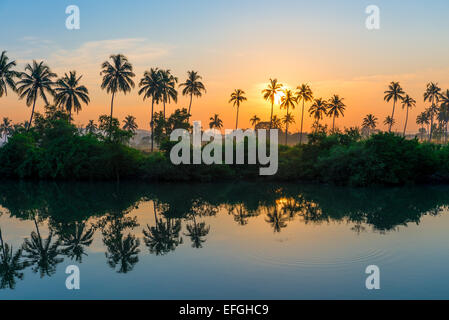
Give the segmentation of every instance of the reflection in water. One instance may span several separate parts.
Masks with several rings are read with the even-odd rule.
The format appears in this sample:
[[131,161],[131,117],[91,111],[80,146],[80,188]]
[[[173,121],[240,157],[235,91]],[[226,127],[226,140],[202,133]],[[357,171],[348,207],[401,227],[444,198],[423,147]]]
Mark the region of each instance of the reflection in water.
[[[4,240],[5,230],[0,228],[0,288],[15,289],[17,280],[24,279],[24,271],[28,268],[42,277],[52,276],[65,257],[77,263],[83,263],[98,231],[104,245],[106,264],[119,273],[130,273],[139,261],[139,254],[150,254],[162,256],[172,253],[187,240],[193,248],[203,248],[207,243],[207,238],[212,231],[207,219],[223,212],[231,216],[237,226],[246,226],[259,215],[275,233],[280,233],[292,223],[316,224],[338,222],[349,223],[348,228],[359,234],[367,231],[386,233],[411,223],[419,224],[423,215],[437,215],[448,206],[447,196],[449,187],[425,187],[378,189],[353,189],[324,186],[284,184],[255,184],[247,183],[237,184],[185,185],[173,184],[151,185],[128,183],[118,185],[105,183],[85,184],[63,184],[49,183],[0,183],[0,204],[5,215],[33,223],[33,229],[20,247],[15,249]],[[153,221],[142,226],[142,233],[138,233],[139,222],[132,212],[142,204],[151,204]],[[147,251],[140,247],[142,239]]]

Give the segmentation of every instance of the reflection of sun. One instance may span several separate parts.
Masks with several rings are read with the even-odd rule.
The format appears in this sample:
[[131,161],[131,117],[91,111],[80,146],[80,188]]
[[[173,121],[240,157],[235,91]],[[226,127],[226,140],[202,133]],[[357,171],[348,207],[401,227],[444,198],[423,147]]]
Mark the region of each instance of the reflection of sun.
[[275,104],[281,104],[282,98],[283,96],[284,98],[285,94],[283,91],[280,91],[276,93],[274,99]]

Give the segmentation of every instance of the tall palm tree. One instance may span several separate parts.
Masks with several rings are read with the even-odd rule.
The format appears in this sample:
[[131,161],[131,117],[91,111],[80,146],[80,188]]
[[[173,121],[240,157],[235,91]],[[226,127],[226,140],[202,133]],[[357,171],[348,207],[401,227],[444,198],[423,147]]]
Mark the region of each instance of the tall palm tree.
[[[421,112],[417,117],[416,122],[419,126],[420,124],[422,130],[419,131],[423,134],[425,130],[424,125],[429,125],[430,123],[429,116],[427,112]],[[422,136],[421,138],[423,138]]]
[[376,128],[378,119],[373,114],[369,114],[363,119],[362,126],[362,127],[368,129],[370,134]]
[[405,108],[406,108],[406,118],[404,128],[403,136],[405,137],[408,118],[409,109],[416,106],[416,101],[407,94],[406,94],[402,100],[402,107]]
[[247,100],[248,99],[244,96],[245,92],[243,90],[239,89],[235,89],[235,90],[231,95],[231,99],[230,97],[229,103],[233,103],[233,106],[237,106],[236,121],[236,131],[238,127],[238,122],[239,108],[241,103]]
[[[387,116],[384,121],[383,123],[389,127],[389,129],[392,129],[391,128],[396,122],[391,116]],[[392,131],[388,131],[390,132]]]
[[164,120],[166,117],[166,109],[165,107],[166,103],[170,103],[172,99],[176,104],[178,96],[178,93],[175,87],[178,81],[178,78],[172,75],[170,70],[166,69],[168,70],[160,70],[160,88],[162,97],[163,107],[163,112]]
[[79,83],[82,77],[82,76],[77,77],[76,71],[70,71],[68,76],[67,72],[62,79],[57,80],[56,85],[54,89],[55,93],[55,102],[56,106],[60,106],[64,108],[69,114],[69,119],[71,119],[72,110],[78,113],[82,109],[81,102],[85,103],[87,105],[90,101],[88,89],[84,85],[80,85]]
[[333,130],[334,132],[335,124],[335,118],[337,118],[341,115],[342,116],[344,116],[344,111],[346,107],[346,106],[343,102],[344,98],[341,98],[337,95],[333,95],[329,100],[327,106],[327,115],[333,118],[332,132]]
[[134,116],[130,115],[126,116],[125,120],[123,120],[124,126],[123,124],[123,129],[134,134],[135,134],[136,130],[137,130],[138,126],[136,122],[136,118]]
[[161,88],[161,75],[158,68],[151,68],[150,71],[145,71],[143,77],[140,81],[139,85],[140,89],[138,93],[143,96],[143,101],[147,98],[151,98],[152,102],[151,109],[151,120],[150,124],[151,128],[151,150],[153,153],[154,145],[154,140],[153,136],[154,130],[154,123],[153,119],[154,115],[154,103],[158,104],[163,98]]
[[211,129],[215,128],[219,130],[223,127],[223,121],[220,119],[218,114],[215,114],[214,116],[209,119],[210,120],[209,127]]
[[7,87],[10,87],[14,91],[16,91],[16,84],[14,78],[18,78],[20,75],[20,73],[11,69],[16,66],[16,61],[9,61],[7,54],[6,56],[6,51],[3,51],[0,56],[0,97],[7,94]]
[[[289,108],[294,109],[297,101],[297,99],[292,90],[288,89],[286,89],[285,91],[284,89],[284,94],[281,99],[281,102],[280,107],[286,109],[286,115],[284,119],[291,120],[290,118],[291,116],[289,112]],[[288,129],[289,121],[285,122],[284,122],[286,126],[285,135],[285,142],[287,146],[288,133]]]
[[206,93],[205,85],[201,82],[202,78],[196,71],[188,71],[188,76],[186,81],[185,82],[180,84],[179,87],[183,87],[184,88],[182,92],[183,96],[190,96],[190,100],[188,112],[188,113],[190,117],[193,97],[201,97],[203,92]]
[[315,99],[313,103],[310,107],[308,111],[311,116],[315,119],[315,122],[318,127],[319,123],[319,120],[323,119],[323,116],[327,114],[327,102],[321,98],[317,98],[319,99]]
[[261,119],[256,115],[254,115],[250,120],[251,123],[254,127],[255,130],[255,126],[259,123]]
[[[392,101],[393,99],[393,108],[392,112],[391,119],[394,120],[395,105],[398,100],[402,100],[405,93],[399,83],[400,82],[391,82],[388,88],[384,93],[385,93],[384,100],[388,102]],[[391,121],[390,123],[389,132],[391,132],[391,128],[395,122],[396,121]]]
[[4,137],[5,138],[14,132],[14,128],[10,119],[6,117],[5,116],[0,124],[0,138]]
[[102,89],[106,89],[107,93],[112,93],[111,104],[110,121],[109,130],[111,135],[112,126],[113,110],[114,98],[117,93],[121,91],[126,95],[135,85],[132,79],[134,76],[132,64],[128,60],[123,54],[110,55],[111,63],[108,61],[103,62],[102,66],[102,70],[100,74],[104,76],[103,77],[101,87]]
[[266,89],[262,90],[262,93],[265,100],[271,102],[271,106],[270,125],[270,129],[274,127],[272,126],[273,120],[273,110],[275,98],[278,93],[282,90],[283,85],[279,83],[277,79],[276,78],[274,79],[270,79],[270,83],[268,85]]
[[303,123],[304,112],[305,102],[309,102],[313,100],[313,93],[309,85],[307,84],[303,84],[297,87],[297,100],[298,104],[301,100],[302,102],[301,122],[300,133],[300,144],[302,143]]
[[282,118],[282,122],[285,126],[286,130],[286,138],[285,142],[287,146],[288,129],[288,126],[295,123],[294,116],[293,117],[292,113],[288,113]]
[[22,280],[24,276],[23,272],[20,272],[27,267],[27,263],[22,261],[22,249],[18,249],[15,253],[12,246],[7,243],[3,241],[1,229],[0,230],[0,289],[9,288],[14,290],[16,283],[16,278]]
[[51,72],[50,68],[42,61],[38,63],[37,61],[33,60],[32,64],[27,64],[24,72],[20,74],[20,80],[16,84],[20,99],[26,98],[26,103],[28,107],[32,105],[32,112],[27,129],[28,131],[32,123],[37,97],[40,96],[46,105],[50,104],[47,98],[47,94],[55,95],[53,89],[54,83],[51,79],[57,77],[56,73]]
[[435,113],[438,111],[437,102],[438,104],[441,94],[441,88],[437,86],[439,85],[436,83],[432,82],[427,84],[426,90],[424,94],[424,102],[429,101],[431,104],[429,111],[431,112],[429,113],[430,119],[430,130],[429,141],[431,141],[433,132],[433,121]]

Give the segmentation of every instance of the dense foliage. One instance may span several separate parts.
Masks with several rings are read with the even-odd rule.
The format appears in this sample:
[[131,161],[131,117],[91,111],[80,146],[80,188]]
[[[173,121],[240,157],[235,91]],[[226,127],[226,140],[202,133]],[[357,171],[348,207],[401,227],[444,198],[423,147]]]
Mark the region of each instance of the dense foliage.
[[330,135],[318,131],[310,136],[308,144],[279,147],[279,168],[276,175],[269,177],[259,177],[259,165],[173,165],[169,158],[169,151],[174,143],[166,140],[173,122],[185,120],[187,113],[174,114],[164,125],[162,117],[157,126],[163,128],[158,136],[161,151],[150,154],[128,147],[127,143],[132,136],[132,132],[120,129],[118,121],[114,118],[111,125],[109,116],[100,116],[98,131],[84,132],[76,128],[69,120],[69,115],[57,109],[48,108],[45,115],[36,114],[34,125],[28,132],[25,128],[17,128],[4,146],[0,148],[0,177],[13,179],[102,180],[137,179],[148,181],[210,181],[256,179],[295,181],[302,180],[358,186],[377,185],[398,185],[416,183],[449,182],[449,146],[428,143],[421,143],[416,139],[411,140],[389,133],[379,133],[363,140],[356,129],[347,130],[343,133],[334,133]]

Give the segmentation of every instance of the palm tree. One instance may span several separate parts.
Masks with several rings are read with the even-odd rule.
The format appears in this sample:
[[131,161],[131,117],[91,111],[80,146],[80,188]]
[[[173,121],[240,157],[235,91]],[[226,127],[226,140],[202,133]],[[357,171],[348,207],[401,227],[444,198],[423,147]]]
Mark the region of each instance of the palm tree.
[[66,72],[64,77],[60,79],[56,82],[55,93],[55,102],[56,106],[60,106],[64,108],[69,114],[69,119],[71,119],[71,114],[73,110],[78,113],[81,109],[81,101],[87,105],[90,101],[88,94],[88,89],[84,86],[79,84],[82,76],[77,77],[76,71],[70,71],[68,76]]
[[220,129],[223,127],[223,121],[220,119],[218,114],[216,114],[212,117],[210,117],[210,121],[209,125],[210,129],[211,129],[215,128],[219,130]]
[[368,129],[370,134],[376,128],[378,119],[373,115],[372,114],[368,114],[363,120],[362,127]]
[[134,134],[135,134],[136,131],[138,127],[137,123],[134,121],[137,119],[133,116],[132,115],[128,115],[123,122],[124,124],[123,129]]
[[303,84],[297,87],[297,100],[298,104],[301,100],[302,102],[301,122],[300,135],[300,145],[302,142],[303,122],[305,102],[309,102],[313,100],[313,93],[309,85],[307,84]]
[[163,112],[164,120],[166,117],[166,112],[165,107],[166,103],[170,103],[172,101],[177,102],[178,93],[175,87],[178,81],[178,78],[172,75],[170,70],[160,70],[160,88],[162,97],[163,107]]
[[278,115],[274,115],[272,121],[272,128],[275,129],[281,129],[282,125],[282,123],[281,119],[276,116]]
[[[393,99],[393,108],[392,112],[391,119],[394,120],[394,114],[396,102],[401,99],[402,101],[403,97],[404,93],[405,93],[399,83],[400,82],[391,82],[388,88],[389,89],[384,92],[385,93],[384,100],[388,102]],[[391,132],[391,128],[395,121],[391,121],[390,123],[389,132]]]
[[201,222],[197,224],[195,215],[193,215],[193,224],[188,224],[186,225],[187,233],[184,233],[184,235],[190,237],[192,243],[192,247],[195,248],[202,248],[202,244],[207,240],[203,238],[208,235],[210,230],[210,226],[207,226],[205,222]]
[[133,68],[131,64],[125,56],[121,54],[117,54],[115,55],[111,55],[110,58],[112,60],[112,64],[108,61],[103,62],[102,66],[102,70],[100,74],[104,76],[103,77],[101,87],[102,89],[106,89],[107,93],[112,93],[111,104],[110,121],[109,130],[111,135],[113,116],[113,107],[115,94],[121,91],[126,95],[135,85],[132,79],[135,75],[133,72]]
[[16,278],[22,280],[24,276],[23,272],[20,272],[27,267],[27,263],[21,261],[22,255],[22,249],[18,249],[14,254],[13,247],[3,241],[1,229],[0,230],[0,289],[9,288],[14,290],[16,283]]
[[287,144],[288,128],[289,124],[294,124],[295,122],[294,118],[292,114],[293,113],[288,113],[282,118],[282,122],[285,126],[286,130],[286,140],[285,142],[287,146]]
[[254,115],[250,120],[251,123],[254,127],[255,130],[255,126],[259,123],[261,119],[256,115]]
[[91,134],[95,134],[98,128],[97,127],[97,126],[94,122],[94,120],[89,120],[88,124],[86,126],[86,133]]
[[233,103],[233,106],[237,106],[236,121],[236,131],[238,127],[238,121],[239,109],[240,105],[242,102],[247,100],[248,99],[244,96],[245,92],[243,90],[239,89],[235,89],[235,90],[231,95],[231,97],[228,103]]
[[327,115],[327,102],[321,98],[319,98],[314,100],[314,102],[310,107],[308,111],[311,116],[315,119],[315,122],[318,127],[319,124],[319,120],[323,119],[323,115]]
[[0,123],[0,138],[2,137],[6,138],[8,136],[13,133],[14,129],[13,127],[10,119],[6,117],[4,117],[2,123]]
[[431,141],[433,132],[433,121],[435,113],[438,111],[437,103],[438,103],[441,96],[440,92],[441,90],[437,83],[432,82],[427,84],[427,86],[426,90],[424,94],[424,102],[428,101],[431,102],[431,106],[429,110],[431,112],[429,113],[430,119],[430,130],[429,141]]
[[262,91],[264,99],[271,102],[271,106],[270,125],[270,129],[274,128],[273,127],[272,125],[273,121],[273,110],[275,98],[278,92],[279,93],[282,89],[282,84],[278,83],[278,81],[275,77],[275,79],[270,79],[270,83],[268,84],[267,88]]
[[[424,129],[419,131],[422,133],[425,131],[424,125],[429,125],[430,123],[429,116],[427,112],[422,112],[417,116],[416,123],[421,126],[421,129]],[[421,139],[423,138],[422,136]]]
[[14,78],[19,77],[20,73],[11,69],[16,66],[16,61],[9,61],[7,54],[6,56],[6,51],[3,51],[0,56],[0,98],[3,94],[7,95],[7,89],[8,85],[13,91],[16,91],[16,84]]
[[182,94],[185,96],[189,95],[190,97],[190,102],[188,111],[189,117],[191,113],[191,108],[192,104],[193,96],[197,97],[201,97],[202,96],[202,92],[206,93],[206,90],[204,84],[199,80],[202,80],[202,77],[198,75],[199,74],[195,71],[188,71],[188,76],[187,80],[183,83],[180,84],[179,87],[184,87]]
[[273,207],[267,208],[267,216],[265,220],[268,223],[272,226],[275,233],[277,232],[277,233],[281,232],[281,230],[287,226],[288,216],[284,213],[279,211],[276,205],[271,206]]
[[[390,130],[391,129],[391,128],[395,123],[396,121],[391,116],[387,116],[384,121],[383,123],[385,123],[383,124],[389,126]],[[388,131],[390,132],[392,131]]]
[[289,110],[290,106],[294,110],[297,100],[292,90],[288,89],[286,89],[285,91],[284,89],[284,94],[281,99],[281,103],[280,107],[286,109],[286,115],[283,119],[288,121],[284,122],[286,126],[285,135],[285,142],[287,146],[288,132],[288,127],[289,121],[291,124],[291,116],[289,112]]
[[409,109],[416,106],[416,101],[407,94],[406,94],[402,100],[402,107],[405,108],[406,108],[406,118],[404,128],[403,136],[405,137],[406,129],[407,126]]
[[333,122],[332,131],[334,131],[335,125],[335,118],[337,118],[341,115],[344,116],[344,111],[346,107],[344,103],[343,102],[344,98],[341,98],[337,95],[335,95],[329,99],[327,106],[328,110],[327,111],[327,115],[331,117],[333,117]]
[[37,61],[33,60],[32,65],[27,64],[24,72],[20,74],[20,80],[16,84],[20,99],[26,98],[26,103],[28,107],[32,105],[32,111],[27,130],[31,127],[37,98],[39,95],[47,106],[49,103],[46,94],[54,95],[54,91],[53,89],[54,83],[51,79],[57,77],[56,73],[51,72],[50,68],[42,61],[38,63]]
[[151,113],[151,120],[150,124],[151,128],[151,150],[153,153],[154,143],[153,133],[154,131],[154,123],[153,119],[154,115],[154,103],[158,104],[163,98],[161,88],[161,75],[158,68],[151,68],[150,71],[145,71],[143,77],[140,81],[139,85],[140,89],[138,93],[141,95],[143,94],[143,101],[147,98],[152,98]]

